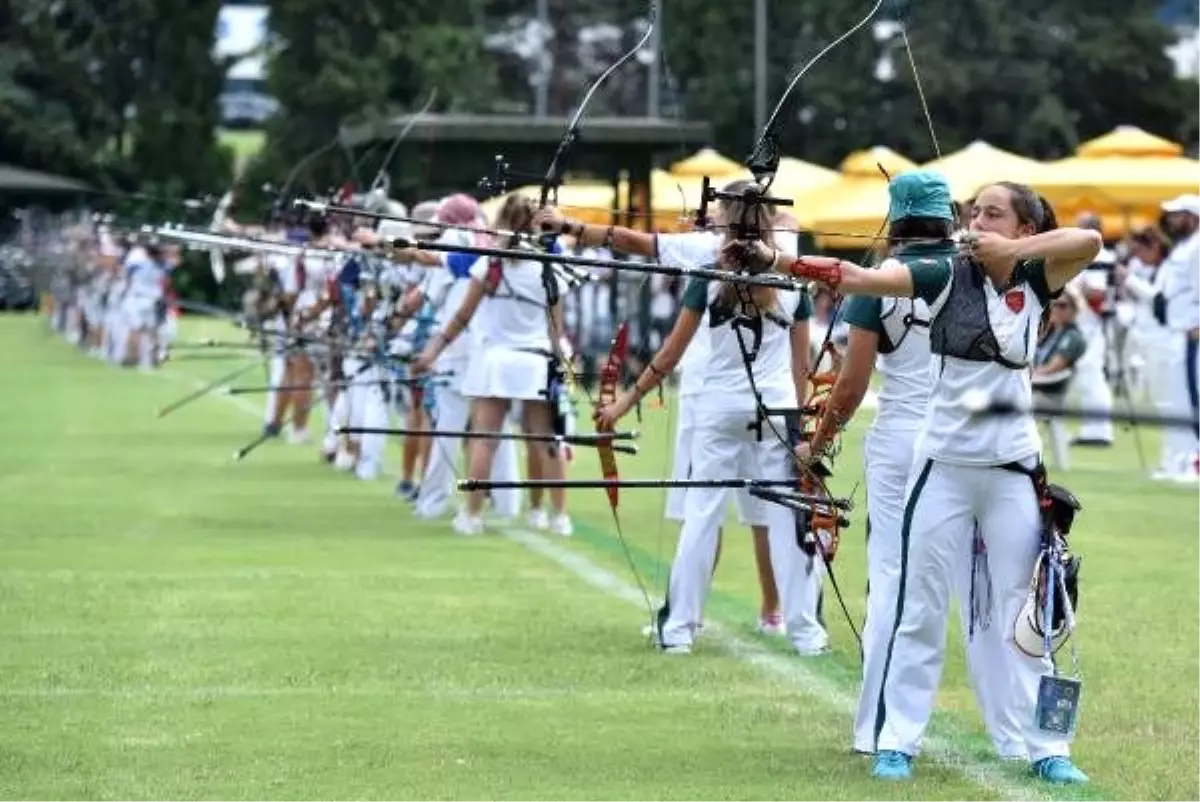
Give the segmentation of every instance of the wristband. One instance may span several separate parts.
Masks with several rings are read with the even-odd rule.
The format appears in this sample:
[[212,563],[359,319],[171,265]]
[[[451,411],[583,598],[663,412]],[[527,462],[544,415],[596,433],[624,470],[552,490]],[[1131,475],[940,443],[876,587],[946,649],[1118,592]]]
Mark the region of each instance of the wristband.
[[787,272],[796,277],[809,279],[822,284],[833,290],[837,289],[843,279],[843,271],[841,259],[837,260],[831,265],[816,265],[804,262],[804,257],[799,257],[790,264]]

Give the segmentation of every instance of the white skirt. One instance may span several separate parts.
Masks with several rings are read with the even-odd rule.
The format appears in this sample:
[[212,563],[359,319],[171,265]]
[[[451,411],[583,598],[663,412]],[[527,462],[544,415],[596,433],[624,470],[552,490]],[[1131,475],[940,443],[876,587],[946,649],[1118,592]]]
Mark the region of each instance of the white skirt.
[[465,375],[461,388],[461,395],[470,398],[495,398],[513,400],[547,401],[546,395],[549,367],[548,356],[498,346],[472,348]]

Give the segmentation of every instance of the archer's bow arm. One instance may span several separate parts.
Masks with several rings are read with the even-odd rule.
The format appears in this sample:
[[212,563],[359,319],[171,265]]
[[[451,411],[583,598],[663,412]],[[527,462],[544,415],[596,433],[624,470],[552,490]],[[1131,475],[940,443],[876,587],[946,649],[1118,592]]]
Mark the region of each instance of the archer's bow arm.
[[604,247],[615,252],[653,258],[656,253],[655,235],[622,226],[611,225],[605,226],[583,223],[563,215],[557,208],[548,206],[537,211],[533,218],[533,227],[538,228],[544,225],[554,232],[573,237],[580,247]]

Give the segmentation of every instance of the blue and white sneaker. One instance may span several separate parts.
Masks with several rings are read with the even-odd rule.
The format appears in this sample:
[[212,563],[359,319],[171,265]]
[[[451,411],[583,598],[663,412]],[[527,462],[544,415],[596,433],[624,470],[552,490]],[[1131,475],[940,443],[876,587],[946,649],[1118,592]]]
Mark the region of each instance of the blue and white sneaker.
[[905,753],[893,750],[882,750],[876,755],[872,773],[873,777],[886,780],[909,780],[912,776],[912,757]]
[[1047,782],[1055,784],[1086,784],[1089,780],[1086,774],[1079,770],[1067,756],[1051,756],[1035,762],[1032,767],[1033,772],[1041,779]]
[[416,501],[419,491],[419,486],[408,480],[402,480],[397,485],[394,492],[395,496],[402,499],[407,502],[412,503]]

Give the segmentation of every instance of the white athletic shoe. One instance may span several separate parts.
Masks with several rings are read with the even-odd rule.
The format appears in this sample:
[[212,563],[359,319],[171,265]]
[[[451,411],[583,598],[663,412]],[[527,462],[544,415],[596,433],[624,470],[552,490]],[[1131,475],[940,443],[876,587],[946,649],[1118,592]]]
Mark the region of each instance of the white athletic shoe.
[[570,537],[573,533],[573,525],[571,519],[565,512],[554,517],[550,523],[550,531],[558,535],[565,537]]
[[307,429],[290,429],[288,437],[288,442],[291,444],[308,444],[311,440]]
[[550,524],[549,515],[545,509],[540,507],[530,510],[527,516],[528,525],[537,530],[544,530],[548,528]]
[[464,536],[475,536],[482,535],[484,531],[484,520],[479,516],[473,516],[464,510],[456,515],[451,524],[455,532]]

